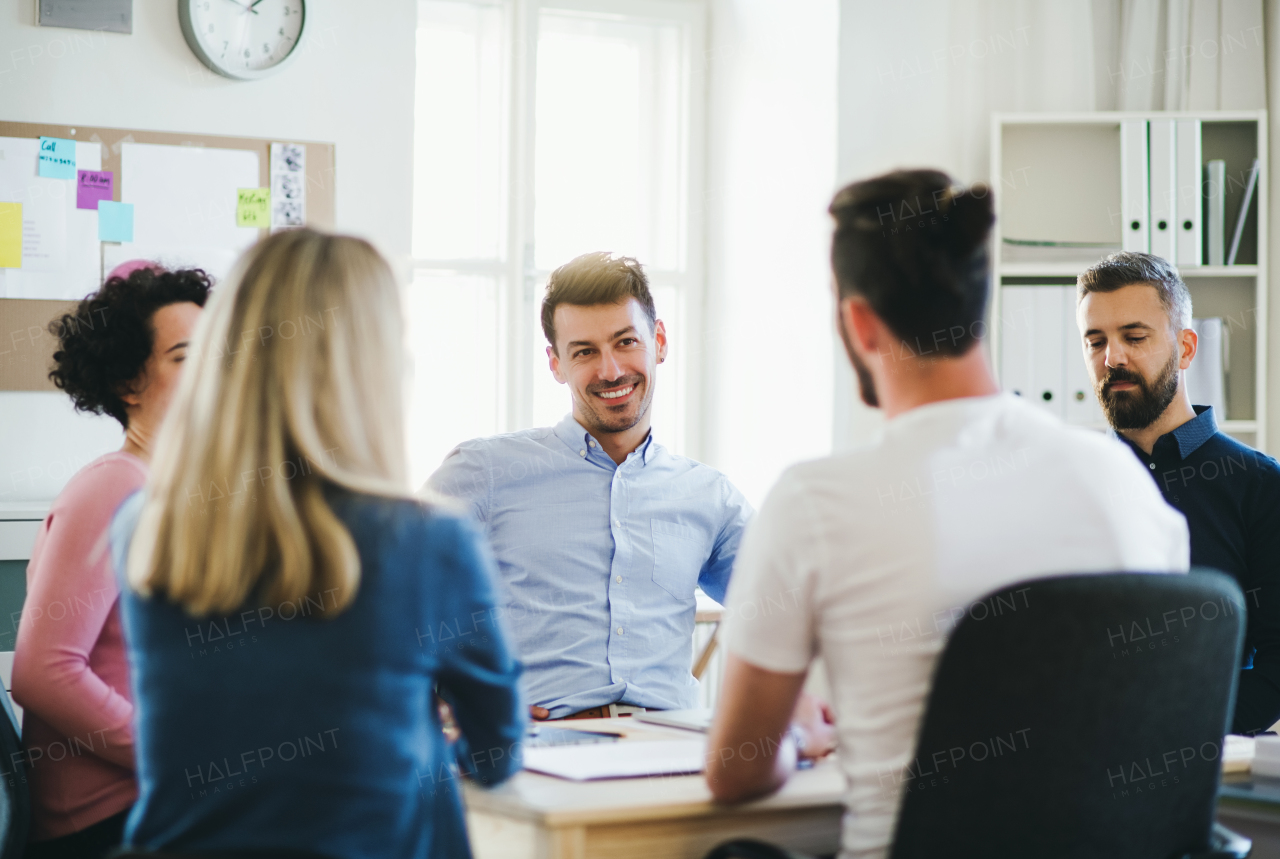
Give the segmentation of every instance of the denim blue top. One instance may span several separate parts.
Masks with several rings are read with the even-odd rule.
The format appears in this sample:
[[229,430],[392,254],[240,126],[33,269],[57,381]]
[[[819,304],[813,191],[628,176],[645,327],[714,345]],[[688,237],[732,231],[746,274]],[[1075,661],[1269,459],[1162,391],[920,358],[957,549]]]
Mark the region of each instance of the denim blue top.
[[525,700],[549,709],[553,718],[613,702],[664,709],[697,707],[697,682],[690,674],[696,586],[722,601],[745,524],[753,511],[741,493],[718,471],[688,458],[673,455],[650,436],[618,466],[593,437],[570,414],[553,428],[540,428],[466,442],[452,451],[428,482],[436,491],[468,501],[492,543],[503,587],[503,610],[525,666]]
[[[333,592],[318,592],[287,603],[252,601],[230,616],[196,619],[162,597],[144,598],[122,585],[120,602],[131,664],[139,796],[127,824],[126,842],[149,850],[184,851],[291,848],[344,858],[469,856],[456,763],[486,784],[504,780],[517,769],[525,713],[518,692],[519,668],[495,614],[492,563],[480,534],[463,518],[422,504],[330,490],[327,498],[355,540],[362,566],[359,592],[350,607],[334,615]],[[121,570],[141,507],[140,492],[123,504],[111,529],[116,571]],[[434,692],[451,702],[464,737],[452,754],[442,734]],[[444,627],[454,632],[444,643],[426,632]]]

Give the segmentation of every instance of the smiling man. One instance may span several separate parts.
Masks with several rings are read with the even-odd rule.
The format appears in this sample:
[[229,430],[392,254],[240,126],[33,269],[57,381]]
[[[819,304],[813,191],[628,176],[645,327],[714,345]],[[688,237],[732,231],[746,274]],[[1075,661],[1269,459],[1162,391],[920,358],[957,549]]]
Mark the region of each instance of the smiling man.
[[1197,334],[1191,329],[1192,309],[1190,293],[1175,269],[1165,260],[1148,254],[1124,252],[1111,255],[1078,277],[1078,321],[1083,337],[1084,355],[1100,402],[1111,426],[1147,468],[1168,503],[1184,513],[1190,532],[1192,564],[1219,569],[1235,577],[1244,592],[1249,615],[1232,732],[1250,734],[1268,729],[1280,719],[1280,464],[1219,431],[1212,407],[1192,404],[1185,372],[1197,356]]
[[690,673],[696,587],[722,601],[750,506],[722,474],[693,460],[671,454],[650,433],[657,367],[666,358],[668,343],[641,266],[633,259],[592,252],[574,259],[551,274],[541,311],[551,373],[570,390],[573,411],[556,425],[467,442],[452,451],[428,483],[433,490],[467,501],[491,540],[504,588],[504,613],[525,663],[525,694],[535,719],[629,715],[636,710],[697,707],[697,682]]

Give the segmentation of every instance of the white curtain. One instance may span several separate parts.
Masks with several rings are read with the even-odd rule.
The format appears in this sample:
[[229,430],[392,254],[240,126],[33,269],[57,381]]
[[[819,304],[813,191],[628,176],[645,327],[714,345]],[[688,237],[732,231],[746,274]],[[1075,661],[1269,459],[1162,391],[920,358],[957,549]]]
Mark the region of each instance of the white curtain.
[[[999,112],[1259,109],[1267,106],[1265,31],[1262,0],[921,0],[888,3],[878,0],[844,0],[841,7],[838,174],[842,182],[903,166],[940,166],[965,183],[989,179],[991,113]],[[835,447],[841,449],[865,440],[879,423],[879,416],[862,408],[842,357],[836,362]],[[1268,23],[1277,26],[1271,12],[1280,2],[1268,0]]]

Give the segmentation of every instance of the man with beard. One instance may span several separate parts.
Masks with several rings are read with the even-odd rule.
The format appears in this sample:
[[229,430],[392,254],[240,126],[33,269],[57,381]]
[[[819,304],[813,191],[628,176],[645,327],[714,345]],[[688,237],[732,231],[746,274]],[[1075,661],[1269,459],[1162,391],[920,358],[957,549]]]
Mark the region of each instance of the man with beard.
[[829,207],[836,223],[831,252],[838,326],[865,402],[882,409],[887,419],[882,436],[858,450],[793,467],[779,480],[747,535],[728,595],[725,677],[708,748],[753,751],[708,757],[706,775],[711,792],[721,801],[741,801],[775,789],[787,779],[796,753],[786,723],[815,656],[822,654],[832,693],[846,791],[842,857],[886,855],[904,785],[920,775],[910,764],[934,666],[953,625],[984,594],[1028,578],[1061,573],[1187,570],[1189,541],[1183,517],[1166,505],[1140,466],[1119,442],[1088,430],[1072,428],[1013,395],[999,392],[981,345],[988,292],[987,239],[994,217],[987,188],[957,189],[945,173],[915,169],[881,176],[843,188]]
[[1192,404],[1184,373],[1196,357],[1197,335],[1191,328],[1192,306],[1190,294],[1174,267],[1159,257],[1137,252],[1115,253],[1084,272],[1078,279],[1078,322],[1083,335],[1084,354],[1100,403],[1111,426],[1145,466],[1167,501],[1185,515],[1191,534],[1191,563],[1219,569],[1235,577],[1245,594],[1249,617],[1232,732],[1250,734],[1268,729],[1280,719],[1280,463],[1219,432],[1213,408]]
[[[668,343],[642,268],[634,259],[590,252],[558,268],[549,277],[541,317],[551,372],[571,393],[573,411],[556,425],[467,442],[452,451],[428,483],[436,491],[467,501],[491,540],[504,588],[504,611],[525,665],[524,688],[534,719],[618,716],[640,709],[696,708],[698,684],[690,673],[696,587],[722,602],[745,524],[753,510],[722,473],[666,450],[650,433],[656,368],[667,356]],[[431,646],[448,646],[441,632],[434,631]]]

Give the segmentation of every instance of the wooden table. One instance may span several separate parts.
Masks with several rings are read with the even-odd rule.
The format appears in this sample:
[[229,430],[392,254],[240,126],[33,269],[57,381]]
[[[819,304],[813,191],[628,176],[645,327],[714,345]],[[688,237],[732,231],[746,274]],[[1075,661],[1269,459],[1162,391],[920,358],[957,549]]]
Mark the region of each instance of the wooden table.
[[[838,851],[844,780],[833,758],[795,774],[779,793],[765,799],[733,807],[715,806],[701,775],[575,782],[524,771],[497,789],[488,791],[464,782],[464,793],[471,844],[477,859],[700,859],[715,845],[735,837],[754,837],[818,856]],[[627,719],[574,720],[572,728],[625,732],[627,742],[691,737],[689,732],[634,723]]]

